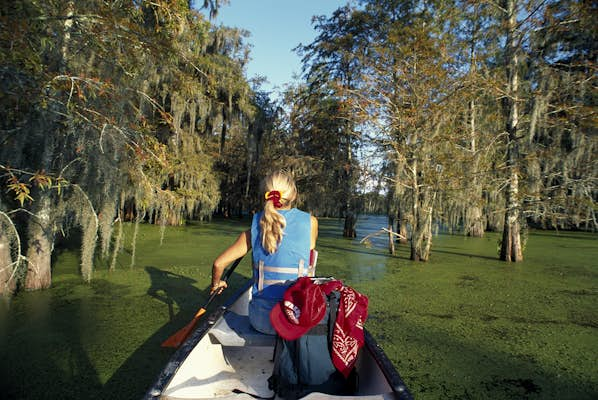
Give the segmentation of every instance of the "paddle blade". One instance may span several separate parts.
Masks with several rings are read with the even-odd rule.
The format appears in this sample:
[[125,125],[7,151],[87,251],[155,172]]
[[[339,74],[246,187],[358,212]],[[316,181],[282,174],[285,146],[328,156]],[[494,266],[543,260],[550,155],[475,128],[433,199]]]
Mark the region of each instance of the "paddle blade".
[[187,338],[191,333],[200,318],[206,311],[203,307],[196,314],[194,318],[184,327],[171,336],[162,343],[160,347],[165,347],[178,348]]

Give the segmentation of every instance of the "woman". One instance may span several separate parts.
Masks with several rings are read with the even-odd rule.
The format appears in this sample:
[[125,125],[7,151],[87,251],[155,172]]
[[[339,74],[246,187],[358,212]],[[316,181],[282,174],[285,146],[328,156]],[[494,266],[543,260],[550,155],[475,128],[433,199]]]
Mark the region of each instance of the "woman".
[[253,278],[252,299],[249,305],[249,319],[254,329],[267,334],[276,334],[270,323],[269,314],[274,305],[281,300],[286,289],[297,277],[311,275],[315,272],[309,268],[310,252],[315,248],[318,232],[318,223],[316,218],[305,212],[291,207],[297,196],[296,186],[292,177],[286,172],[278,171],[265,178],[262,184],[265,200],[264,210],[254,215],[251,228],[240,234],[235,242],[216,258],[213,264],[211,293],[216,292],[220,294],[227,286],[226,282],[220,280],[224,268],[234,260],[243,256],[253,248]]

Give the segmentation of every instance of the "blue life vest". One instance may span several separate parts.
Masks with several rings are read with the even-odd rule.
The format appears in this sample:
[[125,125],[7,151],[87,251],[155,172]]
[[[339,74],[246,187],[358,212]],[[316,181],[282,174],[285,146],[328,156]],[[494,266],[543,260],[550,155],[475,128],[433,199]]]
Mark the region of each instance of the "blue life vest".
[[287,210],[276,210],[285,217],[286,223],[282,240],[275,252],[270,254],[263,248],[259,222],[264,211],[256,213],[253,218],[251,230],[254,283],[251,296],[275,300],[280,300],[290,283],[286,281],[294,280],[301,276],[313,276],[313,271],[309,271],[309,260],[311,240],[311,219],[310,214],[294,208]]

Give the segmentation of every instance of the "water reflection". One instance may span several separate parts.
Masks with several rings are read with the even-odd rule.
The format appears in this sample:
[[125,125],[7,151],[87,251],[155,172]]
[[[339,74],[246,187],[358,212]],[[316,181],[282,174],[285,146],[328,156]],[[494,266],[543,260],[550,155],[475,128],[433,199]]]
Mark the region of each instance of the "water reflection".
[[369,259],[357,260],[357,265],[352,266],[351,271],[351,279],[357,281],[363,282],[364,281],[370,281],[382,279],[386,275],[387,267],[386,262],[375,262],[370,257]]
[[321,219],[320,224],[318,245],[321,263],[317,274],[328,274],[349,282],[360,282],[384,279],[392,265],[396,265],[396,260],[388,255],[388,238],[387,234],[372,238],[369,246],[359,242],[369,234],[379,231],[382,228],[387,226],[386,216],[364,215],[359,217],[356,225],[357,237],[353,239],[339,240],[342,236],[342,224],[336,219]]
[[[378,232],[383,228],[388,228],[388,219],[386,216],[376,215],[363,215],[359,216],[356,228],[357,232],[357,236],[356,241],[359,243],[362,239],[371,234]],[[388,234],[386,233],[376,236],[372,236],[369,240],[371,244],[371,247],[378,249],[388,249]]]

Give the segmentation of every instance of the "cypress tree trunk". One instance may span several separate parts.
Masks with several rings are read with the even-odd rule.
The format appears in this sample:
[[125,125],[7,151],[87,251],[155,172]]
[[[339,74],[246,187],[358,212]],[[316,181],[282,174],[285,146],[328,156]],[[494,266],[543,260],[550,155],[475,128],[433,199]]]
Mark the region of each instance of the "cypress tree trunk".
[[500,256],[500,260],[517,262],[523,260],[520,235],[520,227],[519,223],[520,207],[518,200],[518,170],[517,165],[519,156],[517,143],[518,123],[518,105],[517,101],[518,87],[518,60],[516,30],[517,20],[515,0],[505,0],[505,9],[507,13],[507,19],[506,23],[507,29],[506,56],[505,62],[507,67],[508,88],[505,111],[507,115],[506,130],[508,135],[507,150],[507,165],[509,172],[509,179],[506,197],[506,207]]
[[421,248],[423,236],[421,214],[420,206],[420,193],[417,179],[418,175],[417,163],[414,158],[412,164],[412,168],[411,172],[413,177],[412,182],[412,225],[411,246],[410,259],[414,261],[421,261]]
[[34,290],[47,288],[51,286],[51,256],[53,248],[54,238],[54,233],[52,227],[51,209],[52,205],[50,194],[46,192],[41,192],[35,207],[35,213],[36,217],[29,218],[28,229],[28,235],[27,260],[28,264],[27,273],[24,286],[25,290]]
[[[476,101],[473,97],[469,103],[469,121],[470,143],[470,149],[473,156],[473,169],[472,167],[473,176],[471,181],[472,193],[476,195],[473,199],[474,204],[469,205],[466,211],[465,220],[465,230],[468,235],[474,237],[483,237],[485,232],[485,223],[481,207],[474,202],[482,202],[482,191],[478,188],[479,184],[478,179],[479,161],[476,126],[477,120],[477,108]],[[476,51],[477,35],[480,29],[478,22],[478,16],[479,8],[476,6],[473,22],[474,26],[470,44],[470,70],[473,77],[477,76],[476,59]]]
[[412,183],[413,203],[412,209],[413,213],[413,220],[411,242],[411,254],[410,259],[414,261],[427,261],[429,258],[432,239],[432,219],[433,207],[435,200],[435,195],[432,196],[429,189],[420,190],[418,175],[418,162],[414,159],[412,163],[411,171],[413,175]]
[[350,188],[352,185],[352,175],[351,166],[349,166],[345,176],[346,181],[345,183],[346,187],[344,197],[344,215],[345,217],[343,233],[343,237],[352,238],[356,237],[356,228],[357,217],[354,211],[351,206],[352,188]]
[[423,233],[423,249],[421,257],[421,261],[425,261],[429,260],[431,248],[432,240],[432,222],[433,208],[434,207],[430,206],[427,213],[425,225]]
[[518,192],[517,174],[515,171],[511,177],[511,181],[509,185],[507,196],[507,208],[505,215],[504,225],[502,238],[500,258],[503,261],[512,261],[517,262],[523,260],[520,235],[519,212],[519,208],[517,200]]
[[468,208],[467,213],[467,219],[468,223],[467,230],[467,234],[472,237],[483,237],[485,233],[485,223],[481,208],[477,205],[473,205]]
[[389,233],[388,232],[389,246],[389,252],[391,255],[395,255],[395,238],[392,232],[393,232],[394,219],[393,217],[389,217],[388,227]]
[[357,217],[351,205],[351,199],[353,194],[352,187],[352,169],[351,160],[349,159],[348,167],[345,171],[345,178],[344,211],[345,219],[343,233],[343,237],[352,238],[356,237],[356,228]]
[[401,205],[399,203],[397,218],[397,227],[396,231],[402,236],[398,240],[400,244],[408,244],[408,233],[407,228],[408,222],[406,217],[406,213],[403,210]]
[[[54,245],[54,230],[55,216],[52,211],[55,205],[51,193],[47,190],[40,190],[33,206],[33,215],[28,219],[27,234],[27,272],[24,285],[25,290],[34,290],[47,288],[51,286],[51,257]],[[56,103],[49,106],[50,115],[47,119],[42,111],[36,129],[30,134],[40,136],[39,145],[42,150],[39,164],[42,170],[52,170],[55,152],[58,147],[59,138],[63,132],[65,124],[69,126],[68,121],[63,119],[64,112]],[[57,74],[61,74],[66,70],[69,57],[69,47],[71,40],[71,32],[75,7],[74,1],[68,1],[66,8],[66,17],[63,27],[63,34],[58,62]]]
[[12,260],[9,237],[4,232],[0,231],[0,295],[8,295],[15,291],[15,278],[12,276],[14,268],[12,264],[13,260]]
[[[415,222],[415,226],[412,233],[411,244],[411,260],[416,261],[428,261],[429,259],[432,241],[432,216],[433,210],[432,206],[428,207],[422,212],[423,206],[426,203],[420,199],[420,205],[417,207],[418,211],[417,221]],[[425,193],[420,193],[420,196],[425,196]]]
[[352,210],[349,209],[349,206],[347,206],[347,210],[345,215],[345,219],[343,233],[343,237],[354,238],[356,237],[356,228],[355,230],[356,223],[356,219],[355,215]]
[[[356,237],[356,230],[355,228],[357,220],[356,212],[352,207],[352,201],[354,190],[354,184],[353,180],[354,176],[354,169],[352,159],[352,144],[350,134],[350,125],[348,122],[344,125],[346,145],[346,163],[343,169],[345,182],[343,183],[345,186],[344,202],[345,214],[345,221],[343,233],[343,237],[354,238]],[[350,80],[347,78],[347,87],[350,87]]]
[[[476,105],[474,100],[471,100],[469,105],[470,117],[470,148],[474,158],[472,185],[472,194],[475,194],[473,201],[481,201],[482,197],[481,191],[478,187],[479,184],[477,176],[478,166],[478,160],[476,138]],[[468,235],[474,237],[483,237],[485,232],[484,233],[485,224],[480,206],[476,204],[471,204],[466,211],[465,229]]]

